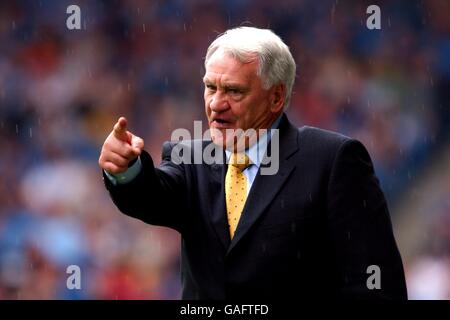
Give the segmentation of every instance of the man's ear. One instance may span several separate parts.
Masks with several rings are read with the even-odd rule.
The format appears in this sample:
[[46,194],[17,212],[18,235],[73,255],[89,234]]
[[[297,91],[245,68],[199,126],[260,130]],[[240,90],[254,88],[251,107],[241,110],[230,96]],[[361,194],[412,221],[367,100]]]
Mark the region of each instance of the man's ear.
[[273,113],[277,113],[282,110],[283,106],[284,106],[285,98],[286,86],[282,83],[280,83],[275,85],[271,88],[270,101],[270,109]]

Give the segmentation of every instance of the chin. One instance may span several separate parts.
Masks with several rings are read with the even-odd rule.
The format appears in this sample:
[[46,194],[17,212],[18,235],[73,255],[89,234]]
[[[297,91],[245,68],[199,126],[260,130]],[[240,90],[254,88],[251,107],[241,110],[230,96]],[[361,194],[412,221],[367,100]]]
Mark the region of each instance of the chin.
[[211,127],[210,130],[211,139],[215,145],[224,146],[226,143],[226,141],[224,133],[221,132],[223,131],[214,127]]
[[224,148],[232,146],[232,138],[231,136],[228,140],[226,136],[225,130],[221,130],[216,128],[211,128],[211,139],[213,142],[215,144],[223,148]]

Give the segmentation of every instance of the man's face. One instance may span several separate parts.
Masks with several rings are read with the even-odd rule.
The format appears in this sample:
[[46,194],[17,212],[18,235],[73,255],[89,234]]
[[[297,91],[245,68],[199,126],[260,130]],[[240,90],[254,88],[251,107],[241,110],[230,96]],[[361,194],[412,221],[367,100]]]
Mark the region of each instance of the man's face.
[[[243,63],[221,50],[217,50],[210,58],[206,66],[206,72],[203,79],[205,86],[204,95],[205,105],[205,109],[211,131],[211,136],[214,143],[229,146],[231,135],[226,136],[226,129],[239,129],[246,130],[251,128],[256,130],[268,128],[277,116],[279,110],[271,110],[271,99],[274,90],[270,89],[267,90],[263,88],[263,84],[260,78],[257,74],[258,64],[258,60],[256,59],[249,63]],[[214,129],[220,130],[221,134],[215,134]]]

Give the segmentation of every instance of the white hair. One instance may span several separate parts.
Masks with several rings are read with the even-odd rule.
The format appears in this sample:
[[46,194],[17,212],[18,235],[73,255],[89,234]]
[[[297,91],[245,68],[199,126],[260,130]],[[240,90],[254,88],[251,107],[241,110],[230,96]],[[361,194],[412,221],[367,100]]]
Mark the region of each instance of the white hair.
[[264,89],[268,89],[277,84],[281,83],[285,85],[286,90],[285,94],[284,109],[288,108],[296,73],[296,65],[288,46],[272,31],[268,29],[262,29],[251,27],[237,27],[239,28],[230,29],[216,38],[208,48],[205,59],[205,68],[211,56],[220,48],[243,63],[247,63],[253,60],[256,54],[258,61],[258,69],[257,74],[262,80]]

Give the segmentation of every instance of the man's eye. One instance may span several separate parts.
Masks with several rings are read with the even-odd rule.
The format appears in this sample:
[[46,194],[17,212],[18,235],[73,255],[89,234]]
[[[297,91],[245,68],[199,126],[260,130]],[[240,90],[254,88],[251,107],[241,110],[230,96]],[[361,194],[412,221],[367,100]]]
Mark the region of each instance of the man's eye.
[[206,88],[210,90],[214,90],[212,91],[216,90],[216,87],[212,85],[208,84],[207,86],[206,84]]
[[237,94],[242,93],[240,89],[234,88],[229,88],[227,91],[233,94]]

